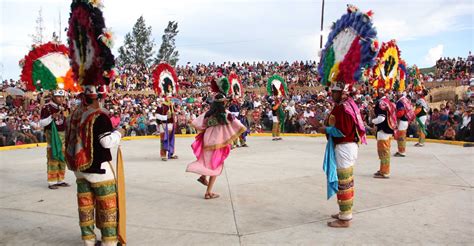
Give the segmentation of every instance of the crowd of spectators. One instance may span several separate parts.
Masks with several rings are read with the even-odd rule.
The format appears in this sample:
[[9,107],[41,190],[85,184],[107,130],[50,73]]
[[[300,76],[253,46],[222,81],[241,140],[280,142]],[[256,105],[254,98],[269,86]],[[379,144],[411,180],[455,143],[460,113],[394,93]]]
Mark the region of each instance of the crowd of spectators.
[[434,75],[432,76],[434,81],[445,81],[452,80],[465,81],[469,81],[470,75],[474,73],[474,55],[473,57],[470,51],[469,54],[466,58],[462,57],[452,58],[447,57],[441,58],[436,62],[435,71]]
[[[323,89],[317,90],[307,90],[318,85],[317,65],[314,61],[287,63],[231,63],[189,66],[177,66],[177,72],[181,87],[179,98],[172,98],[176,105],[176,113],[177,133],[188,134],[196,133],[189,122],[207,110],[212,99],[208,84],[219,72],[226,75],[233,71],[241,77],[244,87],[249,90],[238,101],[242,113],[246,115],[250,123],[251,133],[259,133],[271,130],[272,123],[271,110],[265,90],[251,90],[255,88],[265,87],[266,79],[275,73],[282,75],[289,84],[290,92],[285,101],[284,108],[286,114],[284,132],[291,133],[316,133],[319,126],[323,125],[332,107],[330,93]],[[145,91],[152,89],[150,72],[135,66],[120,68],[120,76],[113,84],[112,92],[106,100],[105,107],[109,112],[114,127],[124,127],[128,136],[158,134],[156,110],[161,101],[152,93]],[[45,94],[36,92],[27,96],[0,95],[0,146],[28,143],[45,142],[44,134],[39,124],[41,107],[49,100]],[[472,105],[473,92],[469,88],[465,97],[455,102],[451,101],[437,108],[430,109],[428,125],[428,138],[466,140],[473,141],[470,136],[472,109],[467,106]],[[374,105],[373,98],[368,87],[360,87],[355,98],[360,107],[369,134],[374,134],[374,127],[370,122]],[[65,100],[68,113],[78,105],[79,101],[74,93],[69,93]],[[2,83],[1,88],[12,87],[24,89],[24,83],[10,80]],[[416,124],[414,121],[408,131],[408,136],[417,137]],[[408,93],[414,103],[415,97],[413,91]]]

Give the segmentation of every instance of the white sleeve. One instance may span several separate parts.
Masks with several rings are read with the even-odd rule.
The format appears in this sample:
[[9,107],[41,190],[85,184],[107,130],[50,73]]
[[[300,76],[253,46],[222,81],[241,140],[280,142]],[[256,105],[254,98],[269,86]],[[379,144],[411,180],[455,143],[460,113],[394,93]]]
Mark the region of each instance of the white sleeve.
[[100,143],[102,146],[102,147],[110,149],[119,145],[121,138],[122,137],[120,132],[119,131],[116,131],[112,132],[108,132],[104,133],[99,136],[100,142]]
[[39,121],[41,127],[44,127],[49,125],[50,123],[51,125],[52,120],[52,116],[50,115],[49,117],[42,119]]
[[377,125],[378,124],[382,123],[385,119],[386,117],[383,115],[378,115],[376,119],[375,117],[372,121],[372,123]]

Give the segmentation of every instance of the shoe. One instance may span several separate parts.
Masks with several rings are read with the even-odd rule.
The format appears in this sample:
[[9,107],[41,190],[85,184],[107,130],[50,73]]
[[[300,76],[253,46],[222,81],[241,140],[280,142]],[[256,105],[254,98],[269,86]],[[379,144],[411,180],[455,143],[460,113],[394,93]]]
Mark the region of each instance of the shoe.
[[55,183],[55,185],[48,185],[48,188],[53,190],[58,189],[58,187]]
[[376,178],[384,179],[388,179],[390,178],[389,174],[383,174],[379,172],[380,173],[375,173],[373,177]]
[[423,147],[424,145],[425,144],[417,143],[413,146],[418,147]]
[[63,182],[58,184],[55,186],[65,187],[69,187],[72,185],[67,184],[69,183]]
[[396,157],[404,157],[407,155],[397,152],[393,155]]
[[161,158],[162,161],[166,161],[169,160],[165,157]]

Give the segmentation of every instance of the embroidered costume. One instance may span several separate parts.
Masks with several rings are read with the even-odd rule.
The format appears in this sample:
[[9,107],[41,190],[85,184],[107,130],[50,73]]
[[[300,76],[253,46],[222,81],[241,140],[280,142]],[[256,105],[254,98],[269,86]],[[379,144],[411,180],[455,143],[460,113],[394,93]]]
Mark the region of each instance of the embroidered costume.
[[353,170],[358,154],[358,143],[366,143],[365,136],[365,127],[358,107],[351,97],[352,86],[362,80],[362,74],[373,67],[378,48],[378,43],[376,39],[376,32],[371,20],[372,12],[362,13],[354,5],[348,5],[347,11],[331,28],[327,43],[322,51],[318,69],[322,84],[330,88],[335,105],[326,121],[326,126],[318,130],[327,134],[328,140],[323,166],[327,179],[327,199],[337,192],[337,200],[339,207],[339,213],[332,215],[335,220],[327,223],[331,227],[349,227],[352,216],[352,210],[354,198],[354,183]]
[[425,93],[426,93],[424,89],[422,89],[417,91],[417,94],[418,98],[416,102],[416,106],[415,111],[416,115],[416,119],[418,126],[418,130],[419,138],[418,142],[414,145],[418,147],[423,147],[424,145],[427,133],[427,129],[426,125],[428,113],[429,111],[429,107],[424,97],[425,97]]
[[[213,185],[216,179],[221,173],[223,169],[224,162],[230,153],[232,143],[244,132],[248,129],[225,108],[226,100],[230,87],[227,78],[221,78],[217,81],[213,81],[211,85],[211,90],[217,93],[209,111],[202,114],[192,122],[193,127],[199,132],[192,146],[193,152],[197,160],[188,165],[186,171],[196,173],[202,176],[197,180],[208,187],[205,195],[205,199],[210,199],[217,198],[220,196],[212,192]],[[207,182],[206,176],[211,176]]]
[[177,78],[174,68],[165,63],[160,63],[153,72],[154,88],[155,92],[160,96],[163,97],[161,104],[158,106],[156,111],[157,115],[157,121],[160,132],[160,155],[163,161],[167,161],[169,159],[175,159],[179,158],[175,154],[175,145],[176,121],[175,106],[171,99],[172,95],[177,95],[178,91]]
[[64,90],[58,90],[54,91],[52,101],[44,105],[41,111],[41,117],[40,124],[44,129],[47,145],[47,175],[48,187],[51,189],[57,189],[58,186],[70,186],[64,181],[65,175],[66,163],[64,157],[64,132],[66,124],[65,117],[65,109],[62,104],[58,104],[54,101],[62,100],[65,94]]
[[287,96],[288,92],[287,85],[283,78],[277,75],[274,75],[268,79],[267,84],[267,91],[270,98],[269,100],[272,108],[272,120],[273,124],[272,129],[272,134],[273,140],[281,140],[280,134],[284,129],[285,114],[283,110],[282,103],[283,99]]
[[395,134],[395,139],[396,137],[398,147],[398,151],[395,156],[405,157],[406,153],[406,140],[407,130],[409,126],[410,122],[414,120],[415,116],[413,108],[408,98],[402,93],[396,104],[396,108],[398,121],[398,128]]
[[125,229],[125,204],[122,162],[117,162],[117,167],[113,167],[111,163],[112,157],[110,149],[117,147],[122,136],[120,131],[113,129],[112,124],[107,111],[100,106],[101,101],[106,97],[108,90],[107,86],[114,78],[114,57],[111,52],[111,34],[107,31],[102,14],[100,1],[73,0],[69,19],[68,38],[69,50],[74,79],[81,85],[84,91],[80,96],[81,104],[77,109],[73,111],[67,120],[66,133],[66,159],[68,168],[73,171],[76,177],[79,218],[79,225],[85,246],[96,245],[95,225],[101,230],[102,245],[107,246],[117,245],[120,240],[121,244],[126,244]]

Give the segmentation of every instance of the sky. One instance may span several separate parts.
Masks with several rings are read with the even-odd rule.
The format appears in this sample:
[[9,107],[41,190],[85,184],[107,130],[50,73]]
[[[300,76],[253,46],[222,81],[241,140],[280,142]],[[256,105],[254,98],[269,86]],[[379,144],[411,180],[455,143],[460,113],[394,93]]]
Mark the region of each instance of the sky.
[[[191,64],[232,61],[295,61],[318,60],[322,0],[148,0],[103,0],[106,25],[113,30],[115,39],[114,54],[118,56],[118,48],[122,45],[125,34],[130,31],[138,18],[143,15],[147,25],[152,27],[152,34],[156,44],[155,51],[157,52],[161,43],[161,34],[169,21],[177,21],[179,32],[175,43],[180,54],[179,64]],[[346,3],[356,4],[362,12],[373,10],[375,14],[373,20],[378,32],[378,38],[380,42],[396,39],[401,52],[401,56],[409,65],[416,64],[420,67],[429,67],[434,65],[436,60],[441,57],[467,57],[469,51],[474,50],[474,0],[353,0],[325,0],[323,36],[327,36],[330,25],[346,12]],[[70,9],[70,0],[0,0],[1,15],[0,36],[0,79],[18,79],[21,72],[17,62],[28,53],[32,43],[30,35],[34,34],[39,10],[42,9],[45,29],[45,39],[50,40],[54,30],[58,34],[60,21],[63,29],[67,26]],[[66,43],[66,33],[62,32],[62,41]]]

